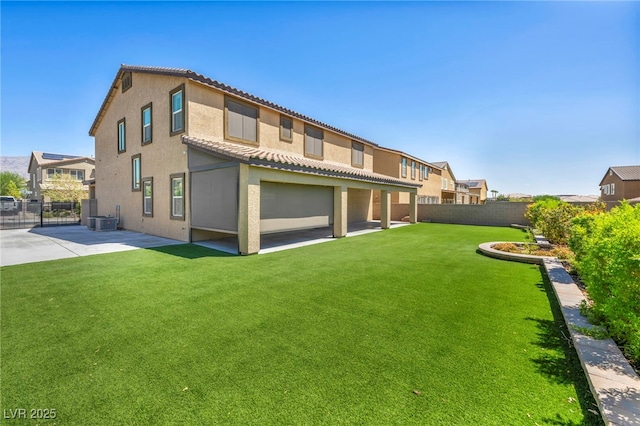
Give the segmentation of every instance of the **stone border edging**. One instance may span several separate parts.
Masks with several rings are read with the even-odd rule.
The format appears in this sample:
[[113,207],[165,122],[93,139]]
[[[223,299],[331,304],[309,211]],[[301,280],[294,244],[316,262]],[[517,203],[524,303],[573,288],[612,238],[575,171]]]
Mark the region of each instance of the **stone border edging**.
[[482,253],[488,256],[504,260],[516,261],[524,263],[535,264],[542,265],[543,261],[550,257],[544,256],[529,255],[523,254],[506,252],[493,249],[493,246],[497,244],[503,244],[507,242],[489,242],[487,243],[483,243],[478,246],[478,250]]
[[479,251],[488,256],[504,260],[509,260],[542,265],[551,283],[573,343],[588,381],[591,391],[597,402],[602,417],[606,425],[617,426],[625,426],[640,425],[640,378],[611,338],[598,340],[576,331],[575,327],[594,328],[580,312],[580,305],[586,298],[558,259],[554,257],[525,255],[512,253],[501,252],[491,247],[499,242],[479,244]]

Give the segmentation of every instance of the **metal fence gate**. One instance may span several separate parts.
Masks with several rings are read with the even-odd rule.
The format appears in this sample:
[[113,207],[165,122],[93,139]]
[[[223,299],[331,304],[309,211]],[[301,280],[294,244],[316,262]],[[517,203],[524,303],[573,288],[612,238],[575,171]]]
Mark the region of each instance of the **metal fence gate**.
[[42,226],[79,225],[81,221],[81,203],[73,202],[47,202],[49,203],[26,201],[18,201],[9,203],[2,202],[2,208],[0,211],[0,229],[7,229],[26,228]]

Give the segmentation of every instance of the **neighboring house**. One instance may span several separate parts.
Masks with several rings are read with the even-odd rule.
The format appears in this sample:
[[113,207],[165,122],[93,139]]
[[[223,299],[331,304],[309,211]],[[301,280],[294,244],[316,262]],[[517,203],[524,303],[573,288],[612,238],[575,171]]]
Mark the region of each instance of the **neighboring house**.
[[507,198],[511,201],[531,201],[533,197],[529,194],[519,193],[511,193],[506,195]]
[[[48,153],[33,151],[29,162],[28,171],[30,178],[27,189],[31,192],[30,198],[33,200],[46,202],[51,201],[41,193],[43,189],[51,188],[54,183],[53,179],[57,175],[68,175],[72,178],[82,182],[88,179],[93,178],[95,166],[95,160],[89,157]],[[84,184],[84,189],[88,190],[88,186]]]
[[440,170],[440,184],[441,204],[470,204],[472,199],[470,194],[468,185],[462,182],[457,182],[452,170],[448,162],[444,161],[445,162],[432,162],[433,165]]
[[419,180],[407,180],[374,171],[374,154],[377,144],[188,70],[180,69],[121,65],[89,132],[95,139],[96,170],[95,189],[99,215],[119,215],[120,227],[184,241],[207,240],[237,235],[240,254],[258,253],[260,246],[260,235],[265,233],[328,226],[332,226],[334,237],[346,236],[348,223],[372,219],[372,201],[374,190],[381,193],[381,227],[390,227],[391,193],[405,194],[410,206],[410,222],[416,222]]
[[626,200],[631,200],[640,197],[640,164],[633,166],[620,166],[610,167],[600,182],[601,197],[602,201],[606,202]]
[[459,181],[459,183],[466,184],[468,188],[470,198],[470,204],[482,204],[486,203],[487,197],[488,187],[485,179],[476,179],[474,180],[465,180]]
[[[407,154],[401,151],[379,146],[375,146],[373,150],[373,171],[408,183],[419,184],[420,186],[417,191],[417,200],[418,204],[440,204],[440,178],[441,170],[433,165],[425,161]],[[407,204],[410,202],[408,193],[393,192],[391,195],[391,204]],[[380,191],[374,191],[374,203],[380,202]]]
[[563,201],[571,203],[592,203],[597,202],[599,197],[598,196],[588,195],[587,196],[581,195],[555,195],[562,201]]

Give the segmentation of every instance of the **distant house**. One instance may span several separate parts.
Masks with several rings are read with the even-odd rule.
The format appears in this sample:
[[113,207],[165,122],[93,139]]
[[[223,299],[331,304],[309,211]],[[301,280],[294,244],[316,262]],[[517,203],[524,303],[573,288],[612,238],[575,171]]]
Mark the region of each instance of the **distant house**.
[[[30,178],[27,189],[31,192],[30,198],[33,200],[48,202],[50,200],[42,194],[43,189],[47,189],[54,185],[53,179],[56,175],[60,176],[67,175],[80,182],[87,180],[94,177],[95,161],[92,157],[47,153],[33,151],[29,163],[28,170]],[[87,190],[88,186],[84,185]]]
[[487,199],[488,186],[485,179],[476,179],[474,180],[466,180],[458,181],[459,183],[467,185],[469,191],[470,199],[470,204],[484,204]]
[[479,198],[475,193],[471,191],[469,186],[466,181],[457,181],[449,164],[446,160],[441,162],[433,162],[430,164],[434,165],[439,172],[440,178],[440,198],[442,204],[479,204]]
[[593,203],[598,201],[598,196],[592,195],[557,195],[558,198],[562,201],[568,202],[571,203]]
[[609,202],[613,201],[630,200],[640,197],[640,165],[632,166],[620,166],[610,167],[600,182],[601,197],[602,201]]

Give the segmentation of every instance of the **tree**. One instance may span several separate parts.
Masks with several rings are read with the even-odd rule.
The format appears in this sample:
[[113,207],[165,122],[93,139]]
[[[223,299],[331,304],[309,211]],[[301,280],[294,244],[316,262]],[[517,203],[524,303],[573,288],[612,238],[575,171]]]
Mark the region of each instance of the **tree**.
[[[20,191],[25,185],[26,181],[23,177],[22,178],[19,174],[7,171],[2,171],[4,172],[0,172],[0,195],[4,195],[13,196],[17,198],[21,198]],[[13,187],[16,191],[16,193],[7,193],[9,182],[13,183]]]
[[14,181],[9,181],[5,188],[2,192],[3,195],[16,197],[15,198],[20,200],[21,196],[21,195],[20,191],[16,185]]
[[82,182],[77,180],[66,174],[62,175],[56,174],[49,181],[47,187],[42,190],[43,196],[49,197],[53,201],[69,201],[78,202],[82,199],[88,196],[87,192],[84,188]]

